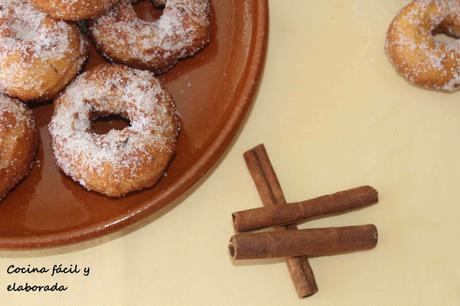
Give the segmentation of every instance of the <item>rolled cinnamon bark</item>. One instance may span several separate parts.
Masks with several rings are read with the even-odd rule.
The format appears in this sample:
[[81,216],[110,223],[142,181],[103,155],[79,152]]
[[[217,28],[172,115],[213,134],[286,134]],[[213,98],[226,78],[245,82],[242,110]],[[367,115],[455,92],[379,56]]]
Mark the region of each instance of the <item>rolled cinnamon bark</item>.
[[234,235],[231,239],[229,245],[229,249],[231,256],[235,259],[253,259],[300,256],[303,255],[310,256],[321,256],[370,249],[376,246],[378,238],[377,230],[375,225],[366,225],[342,227],[337,227],[313,229],[306,229],[294,231],[275,231],[255,233],[242,233]]
[[311,218],[339,213],[350,210],[360,208],[378,202],[378,194],[376,190],[369,186],[362,186],[356,188],[296,203],[267,207],[258,208],[232,213],[234,227],[237,232],[241,232],[274,226],[293,224]]
[[[285,197],[267,153],[263,144],[261,144],[246,152],[244,156],[247,166],[256,186],[261,199],[265,207],[278,206],[286,205]],[[306,256],[290,257],[286,258],[287,267],[298,295],[301,299],[315,294],[318,290],[313,271]],[[280,227],[276,227],[277,230],[297,230],[296,224]]]

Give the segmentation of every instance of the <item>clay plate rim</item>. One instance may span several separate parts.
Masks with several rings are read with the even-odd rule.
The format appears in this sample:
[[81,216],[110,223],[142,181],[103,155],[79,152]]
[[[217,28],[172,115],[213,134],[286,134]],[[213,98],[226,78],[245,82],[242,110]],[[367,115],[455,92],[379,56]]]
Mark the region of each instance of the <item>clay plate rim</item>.
[[245,77],[242,82],[243,86],[235,96],[237,96],[235,104],[229,115],[228,120],[223,126],[221,131],[211,143],[205,152],[191,168],[184,172],[183,176],[153,200],[136,210],[127,213],[109,222],[103,222],[86,227],[65,232],[39,236],[33,236],[10,239],[0,239],[0,249],[31,249],[55,247],[80,242],[109,234],[133,224],[161,210],[185,193],[204,176],[211,167],[217,162],[229,145],[239,130],[242,123],[256,94],[265,60],[268,41],[269,17],[268,0],[257,0],[255,6],[257,13],[253,31],[254,37],[251,42],[252,45],[245,70]]

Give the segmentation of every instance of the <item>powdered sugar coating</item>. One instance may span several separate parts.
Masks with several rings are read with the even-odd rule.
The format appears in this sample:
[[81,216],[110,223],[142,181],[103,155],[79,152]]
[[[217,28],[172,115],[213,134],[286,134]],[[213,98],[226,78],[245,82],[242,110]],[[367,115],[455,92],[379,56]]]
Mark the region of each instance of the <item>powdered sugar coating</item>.
[[[52,138],[53,151],[57,162],[63,172],[90,190],[95,190],[110,196],[121,196],[131,191],[145,188],[153,185],[163,172],[175,150],[177,131],[175,108],[170,95],[152,73],[117,65],[103,65],[78,77],[55,103],[55,111],[49,127]],[[112,130],[102,135],[92,132],[92,115],[120,114],[130,120],[130,125],[122,130]]]
[[4,118],[7,114],[15,118],[14,122],[6,122],[0,121],[3,124],[0,124],[0,133],[5,131],[9,129],[17,128],[18,125],[23,124],[27,128],[35,128],[35,123],[32,116],[32,112],[28,109],[18,100],[13,99],[5,95],[0,94],[0,118]]
[[149,22],[139,19],[134,10],[130,0],[122,0],[104,15],[90,22],[90,30],[98,47],[107,56],[116,61],[140,68],[149,69],[157,73],[161,73],[171,68],[179,59],[193,55],[209,43],[209,0],[181,0],[155,1],[159,5],[164,5],[163,14],[159,19],[153,22]]
[[96,17],[103,13],[119,0],[30,0],[32,4],[37,8],[47,13],[56,18],[67,20],[79,20]]
[[[15,142],[19,140],[27,129],[34,129],[35,125],[31,111],[24,107],[22,103],[17,100],[12,99],[0,93],[0,137],[0,149],[4,155],[5,151],[11,152],[14,148]],[[7,158],[0,153],[0,164],[0,170],[4,169],[12,164],[12,160]],[[7,140],[7,132],[10,132],[16,128],[15,135],[10,136],[10,141]]]
[[31,111],[24,106],[19,100],[13,99],[1,94],[0,95],[0,199],[24,177],[28,174],[32,166],[32,162],[37,148],[37,133],[34,120]]
[[395,67],[410,83],[430,89],[449,91],[455,91],[460,84],[460,41],[456,40],[450,42],[435,40],[434,35],[439,32],[458,37],[460,36],[460,1],[454,0],[415,0],[399,12],[388,29],[385,48],[390,60]]
[[6,92],[10,95],[26,100],[30,100],[50,98],[62,89],[74,76],[81,68],[87,56],[87,42],[80,34],[76,27],[65,22],[52,19],[45,14],[35,9],[26,0],[0,0],[0,90]]

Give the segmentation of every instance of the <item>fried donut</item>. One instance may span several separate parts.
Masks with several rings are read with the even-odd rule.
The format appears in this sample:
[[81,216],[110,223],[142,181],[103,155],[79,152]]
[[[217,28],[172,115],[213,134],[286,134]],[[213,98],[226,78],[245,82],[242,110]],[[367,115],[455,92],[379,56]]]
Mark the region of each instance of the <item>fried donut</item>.
[[0,200],[20,181],[28,174],[32,166],[38,143],[38,135],[32,115],[32,112],[28,109],[18,100],[10,98],[4,95],[0,94]]
[[40,10],[50,15],[55,18],[74,21],[79,20],[96,17],[102,14],[119,0],[30,0],[31,4]]
[[[123,66],[105,64],[83,74],[74,81],[55,102],[54,114],[49,126],[55,159],[62,171],[86,188],[111,197],[119,197],[133,191],[147,188],[155,184],[162,175],[175,151],[176,140],[178,133],[178,126],[174,103],[172,97],[152,73]],[[106,134],[97,134],[92,131],[92,123],[94,118],[109,115],[118,115],[129,120],[131,124],[122,130],[111,130]]]
[[143,21],[137,17],[130,0],[122,0],[104,15],[89,22],[89,27],[91,34],[99,50],[107,57],[114,61],[138,68],[150,70],[155,73],[161,73],[165,72],[174,66],[178,60],[193,55],[209,43],[209,0],[156,0],[153,4],[164,5],[163,14],[159,19],[153,22]]
[[451,42],[437,40],[433,37],[440,32],[456,38],[460,37],[460,2],[456,0],[415,0],[400,11],[391,23],[387,33],[385,48],[391,62],[399,73],[411,83],[425,88],[446,91],[455,91],[460,84],[460,41],[455,40]]
[[0,6],[0,90],[11,96],[25,101],[44,100],[50,99],[57,95],[76,75],[81,69],[88,55],[87,41],[80,33],[77,27],[62,21],[58,21],[35,9],[25,0],[3,0]]

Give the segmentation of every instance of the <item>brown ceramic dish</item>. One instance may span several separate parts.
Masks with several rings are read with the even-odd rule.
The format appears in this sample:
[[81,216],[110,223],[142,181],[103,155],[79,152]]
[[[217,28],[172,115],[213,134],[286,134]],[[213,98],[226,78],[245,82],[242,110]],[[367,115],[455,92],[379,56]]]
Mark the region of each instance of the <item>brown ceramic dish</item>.
[[[9,194],[0,204],[0,249],[24,249],[56,246],[85,240],[115,231],[151,215],[171,203],[200,179],[222,154],[235,135],[251,103],[261,72],[265,55],[268,27],[268,5],[266,0],[249,0],[227,1],[213,0],[212,5],[212,39],[209,46],[192,58],[181,61],[176,67],[161,77],[174,96],[181,116],[182,126],[176,154],[164,178],[153,188],[115,200],[85,190],[61,173],[53,160],[47,128],[52,112],[52,104],[36,106],[34,110],[40,130],[41,142],[37,162],[30,176]],[[139,15],[147,19],[153,10],[147,0],[137,6]],[[93,49],[86,70],[105,61]],[[107,129],[112,123],[103,123],[101,129]]]

